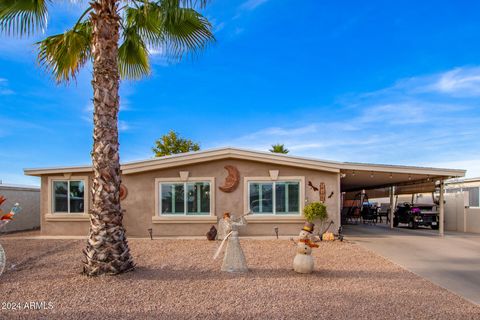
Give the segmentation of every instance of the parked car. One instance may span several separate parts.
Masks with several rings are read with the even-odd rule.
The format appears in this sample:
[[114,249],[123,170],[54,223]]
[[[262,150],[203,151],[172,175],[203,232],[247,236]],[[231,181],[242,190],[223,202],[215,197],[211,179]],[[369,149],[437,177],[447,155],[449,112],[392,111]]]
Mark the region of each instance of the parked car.
[[425,226],[430,227],[435,230],[439,228],[439,222],[438,213],[436,210],[436,206],[431,204],[416,204],[412,206],[410,203],[406,202],[398,205],[394,213],[394,219],[393,223],[396,228],[399,223],[404,223],[408,224],[409,228],[415,229],[419,226]]

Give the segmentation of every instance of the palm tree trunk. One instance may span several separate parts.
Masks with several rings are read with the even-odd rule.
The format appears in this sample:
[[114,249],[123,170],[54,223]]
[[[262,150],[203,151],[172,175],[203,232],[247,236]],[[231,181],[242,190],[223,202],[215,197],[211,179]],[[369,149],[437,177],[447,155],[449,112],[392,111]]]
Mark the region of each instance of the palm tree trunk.
[[93,204],[90,214],[91,225],[89,239],[85,249],[84,274],[91,276],[105,274],[118,274],[134,269],[134,264],[130,252],[122,223],[123,213],[120,203],[119,193],[121,181],[120,172],[118,135],[119,87],[119,75],[117,63],[119,32],[118,0],[97,0],[92,5],[95,11],[90,15],[93,27],[93,42],[92,47],[93,59],[93,79],[92,83],[94,94],[94,140],[92,158],[94,173],[92,193]]

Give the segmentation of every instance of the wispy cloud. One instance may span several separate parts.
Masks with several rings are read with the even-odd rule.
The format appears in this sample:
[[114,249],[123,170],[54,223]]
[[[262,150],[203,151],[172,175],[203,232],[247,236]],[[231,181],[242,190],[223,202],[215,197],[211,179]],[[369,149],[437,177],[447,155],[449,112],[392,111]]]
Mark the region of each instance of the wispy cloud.
[[240,5],[240,9],[247,10],[253,10],[260,6],[261,5],[269,1],[270,0],[248,0],[246,1]]
[[426,89],[430,89],[434,91],[460,97],[473,97],[480,96],[480,68],[458,68],[439,75],[438,80],[430,86],[427,86]]
[[[476,72],[480,72],[480,68],[464,68],[452,70],[439,74],[403,79],[391,86],[374,92],[358,94],[350,97],[340,106],[331,106],[337,109],[337,116],[327,121],[312,122],[307,119],[296,119],[299,123],[304,120],[300,125],[266,127],[226,143],[218,140],[217,145],[234,145],[266,151],[273,143],[284,143],[293,154],[336,160],[401,164],[435,165],[445,163],[447,167],[456,167],[469,169],[468,176],[479,172],[474,166],[480,164],[480,155],[474,152],[480,148],[479,138],[480,134],[480,117],[471,112],[476,108],[476,102],[469,98],[475,94],[476,88],[472,88],[472,84],[476,82]],[[442,80],[450,83],[440,90],[439,84]],[[464,161],[458,159],[469,159]]]
[[147,48],[150,58],[150,64],[162,67],[166,67],[178,64],[180,61],[178,58],[174,57],[175,56],[163,48],[161,47],[149,47]]
[[49,128],[37,123],[19,118],[5,117],[0,115],[0,137],[10,136],[16,134],[20,130],[34,130],[49,131]]
[[392,92],[403,93],[407,92],[410,94],[436,94],[458,98],[463,98],[476,97],[480,96],[480,67],[460,67],[448,71],[431,75],[414,77],[399,80],[393,87],[368,94],[380,94],[386,91]]
[[164,54],[164,50],[160,48],[149,48],[148,51],[149,54],[154,56],[157,55]]
[[11,95],[15,93],[14,91],[9,88],[8,84],[8,80],[4,78],[0,78],[0,95]]
[[216,34],[224,29],[226,24],[225,22],[218,22],[220,23],[213,22],[213,33]]
[[119,120],[118,125],[118,129],[120,132],[124,132],[129,130],[130,128],[129,124],[125,121],[123,120]]

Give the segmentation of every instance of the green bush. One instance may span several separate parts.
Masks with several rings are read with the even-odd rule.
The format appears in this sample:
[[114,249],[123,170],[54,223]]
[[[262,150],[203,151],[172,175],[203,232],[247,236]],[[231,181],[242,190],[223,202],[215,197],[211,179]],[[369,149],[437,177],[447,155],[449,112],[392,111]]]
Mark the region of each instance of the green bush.
[[314,202],[309,204],[304,208],[303,212],[305,217],[307,221],[312,222],[315,220],[319,220],[322,222],[328,219],[328,215],[326,207],[323,203],[318,202]]

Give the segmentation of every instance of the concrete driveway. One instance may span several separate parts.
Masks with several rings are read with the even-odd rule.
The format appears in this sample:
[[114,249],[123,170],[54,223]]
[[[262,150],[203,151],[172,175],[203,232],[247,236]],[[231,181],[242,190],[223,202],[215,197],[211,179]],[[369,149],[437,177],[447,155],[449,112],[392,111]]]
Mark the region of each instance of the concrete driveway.
[[444,237],[440,237],[437,232],[429,229],[420,229],[412,230],[404,228],[395,228],[391,231],[384,223],[376,226],[366,225],[345,226],[344,231],[347,239],[353,241],[428,280],[455,293],[476,304],[480,304],[480,235],[452,232],[446,232]]

